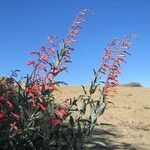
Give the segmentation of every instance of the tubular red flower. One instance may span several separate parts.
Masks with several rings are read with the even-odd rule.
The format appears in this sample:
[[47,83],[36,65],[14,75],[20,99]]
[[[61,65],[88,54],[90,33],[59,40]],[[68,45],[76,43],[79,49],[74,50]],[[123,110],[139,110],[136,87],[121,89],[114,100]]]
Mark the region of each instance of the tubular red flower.
[[34,100],[32,103],[32,106],[36,108],[37,106]]
[[63,117],[67,115],[68,114],[68,110],[66,108],[62,107],[58,107],[55,111],[55,113],[57,116],[62,118]]
[[44,111],[46,111],[46,107],[41,103],[39,103],[40,108]]
[[16,95],[18,93],[15,91],[11,91],[10,94],[12,95]]
[[78,42],[76,40],[72,39],[71,38],[68,42],[68,44],[72,44]]
[[30,52],[30,54],[38,54],[38,52]]
[[20,116],[18,114],[11,112],[11,113],[18,121],[20,118]]
[[41,60],[44,61],[48,61],[49,57],[49,55],[43,53],[42,55],[41,53]]
[[48,123],[54,125],[58,125],[62,123],[62,121],[58,119],[52,119],[48,120]]
[[0,96],[0,101],[3,101],[5,99],[5,95],[3,94],[1,95]]
[[14,130],[18,130],[18,127],[16,126],[16,122],[10,124],[11,128],[10,131]]
[[2,120],[5,116],[5,112],[0,112],[0,120]]
[[56,90],[57,89],[57,85],[54,81],[54,83],[51,83],[49,89],[52,90]]
[[28,61],[27,65],[32,65],[36,63],[33,61]]
[[15,106],[11,103],[13,102],[7,101],[7,104],[8,108],[13,108]]
[[43,64],[42,63],[39,67],[39,70],[45,70],[46,68],[47,67]]
[[48,49],[51,53],[55,53],[56,49],[55,49],[52,47],[48,48]]
[[35,92],[41,94],[41,90],[40,85],[39,85],[36,83],[34,83],[33,87],[32,85],[32,90],[30,91]]

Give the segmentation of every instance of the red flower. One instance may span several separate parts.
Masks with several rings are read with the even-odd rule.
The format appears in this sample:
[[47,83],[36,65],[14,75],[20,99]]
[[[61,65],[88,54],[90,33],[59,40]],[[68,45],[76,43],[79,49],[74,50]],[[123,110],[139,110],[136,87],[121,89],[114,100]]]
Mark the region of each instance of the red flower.
[[0,95],[0,101],[3,101],[5,97],[4,95]]
[[49,89],[49,84],[45,82],[44,81],[43,85],[45,89],[45,90]]
[[32,65],[36,63],[33,61],[28,61],[27,65]]
[[1,112],[0,115],[0,120],[4,118],[5,117],[5,113],[3,112]]
[[30,52],[30,54],[38,54],[38,52]]
[[7,101],[7,104],[9,108],[13,108],[14,107],[12,103],[9,101]]
[[10,94],[12,95],[16,95],[18,93],[15,91],[11,91]]
[[57,88],[56,87],[56,83],[51,83],[50,86],[51,91],[52,90],[56,90]]
[[46,111],[46,108],[43,104],[39,103],[39,105],[43,111]]
[[39,67],[39,70],[46,70],[46,66],[43,64],[42,63]]
[[41,60],[44,61],[48,61],[49,57],[47,54],[42,54],[41,56]]
[[35,102],[33,100],[32,105],[34,107],[36,107],[37,106]]
[[52,119],[48,120],[48,123],[53,125],[57,125],[62,123],[62,121],[58,119]]
[[28,94],[32,93],[32,89],[25,89],[25,93]]
[[72,44],[78,42],[76,40],[72,39],[71,38],[68,42],[68,44]]
[[54,48],[50,47],[51,48],[48,48],[51,53],[54,53],[56,50]]
[[12,112],[11,114],[18,120],[20,119],[20,116],[17,114]]
[[60,72],[61,72],[61,70],[60,66],[58,66],[54,68],[52,73],[54,77],[55,76]]
[[103,64],[106,68],[110,68],[110,65],[105,63]]
[[28,96],[30,93],[31,98],[34,99],[33,89],[25,89],[25,92]]
[[55,113],[57,116],[62,118],[63,117],[68,114],[68,110],[66,108],[60,107],[55,111]]
[[18,130],[18,127],[16,126],[16,122],[10,124],[11,128],[10,130],[12,131],[14,128],[14,130]]
[[32,88],[34,92],[36,92],[40,94],[41,93],[41,89],[39,85],[36,83],[35,83]]

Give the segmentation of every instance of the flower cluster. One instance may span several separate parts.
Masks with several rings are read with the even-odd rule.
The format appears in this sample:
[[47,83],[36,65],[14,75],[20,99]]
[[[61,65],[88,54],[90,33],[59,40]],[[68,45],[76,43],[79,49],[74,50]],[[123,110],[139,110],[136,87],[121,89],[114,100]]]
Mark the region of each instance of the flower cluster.
[[[75,50],[73,49],[71,45],[76,42],[75,38],[80,32],[81,27],[82,29],[82,25],[85,20],[87,14],[93,12],[89,9],[85,9],[81,11],[77,16],[70,28],[66,38],[62,39],[54,35],[55,36],[52,36],[48,37],[48,41],[46,45],[42,46],[39,52],[32,52],[29,54],[37,55],[38,57],[37,61],[30,61],[29,60],[28,65],[31,65],[33,67],[33,71],[31,75],[32,80],[38,79],[42,79],[42,82],[47,82],[47,80],[54,83],[54,79],[57,74],[67,69],[65,66],[65,63],[71,62],[70,57],[71,51]],[[41,71],[43,72],[45,73],[41,73]]]
[[139,38],[135,35],[134,34],[130,35],[127,35],[121,38],[118,38],[114,40],[110,43],[109,43],[105,49],[105,54],[103,58],[99,69],[96,76],[100,76],[99,77],[101,80],[103,75],[106,76],[106,81],[104,82],[103,93],[106,99],[108,96],[112,96],[117,93],[114,87],[117,87],[119,84],[118,77],[121,73],[121,63],[126,62],[125,58],[126,60],[127,55],[131,55],[129,51],[131,46],[131,41],[134,37],[134,39],[138,39]]
[[59,107],[55,108],[53,116],[50,117],[52,118],[48,120],[48,123],[54,125],[58,125],[64,122],[61,120],[63,120],[63,116],[64,118],[67,114],[68,116],[68,111],[66,107],[58,106]]
[[0,86],[0,128],[6,128],[7,130],[7,126],[2,126],[8,124],[10,131],[13,130],[18,130],[18,128],[16,124],[17,124],[21,117],[18,108],[16,108],[16,100],[15,100],[18,95],[19,94],[15,91],[14,86],[14,81],[13,83],[12,79],[6,78],[7,79],[3,79],[6,81],[1,81]]

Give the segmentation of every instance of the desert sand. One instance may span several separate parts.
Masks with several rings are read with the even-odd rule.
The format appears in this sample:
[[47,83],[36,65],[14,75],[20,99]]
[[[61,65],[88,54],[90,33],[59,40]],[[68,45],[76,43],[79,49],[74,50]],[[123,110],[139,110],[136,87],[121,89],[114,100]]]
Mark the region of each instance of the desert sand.
[[[107,123],[112,125],[101,125],[97,126],[89,138],[87,139],[88,143],[89,144],[86,144],[88,150],[101,149],[116,149],[139,150],[150,150],[150,88],[136,87],[118,87],[117,90],[117,94],[115,97],[111,98],[111,101],[115,104],[113,105],[111,104],[107,105],[107,107],[104,113],[98,120],[99,123]],[[82,88],[79,86],[64,86],[59,88],[55,94],[56,99],[60,102],[64,101],[65,99],[70,98],[77,97],[84,94]],[[101,142],[105,144],[104,146],[97,144],[93,144],[93,142]]]

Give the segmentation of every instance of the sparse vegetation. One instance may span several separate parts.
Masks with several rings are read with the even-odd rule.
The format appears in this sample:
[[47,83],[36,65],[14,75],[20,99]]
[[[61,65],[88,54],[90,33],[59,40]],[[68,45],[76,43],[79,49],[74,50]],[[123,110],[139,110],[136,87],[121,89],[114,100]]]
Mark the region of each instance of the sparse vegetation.
[[149,126],[150,128],[150,125],[148,124],[146,125],[142,122],[138,122],[132,121],[128,122],[130,121],[121,121],[120,124],[120,126],[128,127],[129,128],[137,131],[138,130],[149,131],[150,130]]
[[131,83],[124,84],[121,86],[132,87],[142,87],[144,86],[140,83],[136,82],[129,82]]

